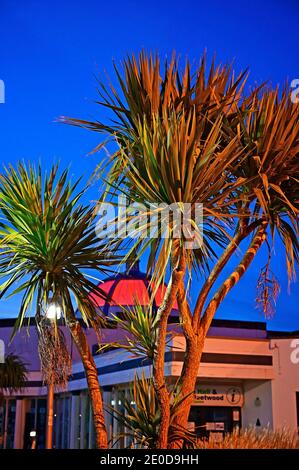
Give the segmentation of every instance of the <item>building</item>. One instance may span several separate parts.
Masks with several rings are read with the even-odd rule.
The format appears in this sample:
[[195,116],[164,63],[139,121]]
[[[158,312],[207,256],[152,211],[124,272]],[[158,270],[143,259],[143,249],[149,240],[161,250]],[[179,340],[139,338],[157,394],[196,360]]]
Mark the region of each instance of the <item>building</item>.
[[[213,433],[219,440],[225,432],[230,432],[235,426],[244,427],[251,426],[277,428],[285,426],[292,430],[299,430],[299,331],[291,333],[267,331],[265,322],[214,320],[208,334],[199,371],[194,401],[189,418],[189,427],[202,435]],[[15,395],[6,397],[0,408],[0,446],[7,448],[28,448],[31,444],[30,431],[37,431],[37,448],[45,447],[45,435],[47,391],[42,382],[37,347],[37,337],[35,327],[32,323],[27,334],[26,327],[19,333],[5,352],[16,352],[28,364],[29,374],[26,389]],[[94,434],[91,409],[83,367],[68,332],[62,326],[72,356],[73,372],[66,390],[55,394],[54,431],[54,448],[94,448]],[[123,411],[122,395],[128,395],[136,371],[150,376],[150,362],[141,358],[135,358],[124,349],[111,350],[98,355],[97,337],[92,329],[86,329],[86,334],[93,351],[103,391],[103,398],[108,410],[105,416],[110,439],[116,439],[122,430],[112,409]],[[124,332],[115,327],[112,314],[121,314],[118,304],[131,306],[137,296],[144,305],[149,301],[147,277],[136,267],[129,272],[106,280],[101,286],[109,295],[110,303],[97,298],[93,299],[110,319],[110,326],[103,331],[103,342],[119,341],[125,339]],[[181,371],[185,345],[180,329],[173,325],[175,333],[166,355],[165,374],[169,382],[174,382]],[[0,338],[8,344],[14,322],[10,319],[1,319],[0,324]],[[159,289],[155,297],[154,308],[158,308],[163,296],[163,289]],[[176,304],[171,316],[171,323],[177,322],[178,314]],[[116,444],[120,447],[129,445],[128,438],[123,438]]]

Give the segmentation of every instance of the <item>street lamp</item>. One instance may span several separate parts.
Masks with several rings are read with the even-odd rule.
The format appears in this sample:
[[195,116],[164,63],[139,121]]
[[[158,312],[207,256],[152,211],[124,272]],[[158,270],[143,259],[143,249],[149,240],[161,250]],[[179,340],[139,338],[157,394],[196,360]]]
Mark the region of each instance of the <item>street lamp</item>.
[[54,300],[50,300],[48,303],[46,311],[46,318],[52,321],[57,320],[58,320],[61,318],[62,312],[61,306],[56,302]]
[[[47,416],[46,439],[46,449],[52,449],[53,445],[53,427],[54,405],[54,383],[52,382],[48,384],[47,409]],[[57,302],[52,299],[47,303],[46,314],[46,318],[51,322],[56,321],[60,319],[62,315],[62,309],[58,302]]]

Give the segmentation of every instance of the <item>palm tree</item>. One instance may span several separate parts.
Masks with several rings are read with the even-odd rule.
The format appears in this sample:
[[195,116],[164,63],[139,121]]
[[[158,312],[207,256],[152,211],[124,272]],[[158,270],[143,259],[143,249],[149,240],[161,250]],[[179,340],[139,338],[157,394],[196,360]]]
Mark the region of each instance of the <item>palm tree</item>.
[[[155,238],[138,238],[131,251],[137,249],[139,257],[149,247],[148,272],[153,272],[156,284],[164,280],[169,266],[171,274],[163,303],[158,312],[157,346],[154,359],[154,379],[161,415],[158,447],[166,447],[169,439],[170,407],[170,395],[164,376],[164,357],[168,317],[176,297],[179,306],[182,329],[186,339],[186,352],[180,383],[180,392],[184,398],[176,418],[177,425],[186,427],[206,335],[216,311],[227,294],[248,269],[257,252],[266,240],[269,248],[269,261],[263,270],[259,284],[264,292],[269,292],[269,268],[272,242],[275,230],[284,242],[289,278],[293,277],[295,265],[299,260],[298,228],[299,134],[299,108],[292,104],[285,91],[280,98],[278,92],[262,88],[244,95],[245,73],[235,77],[230,66],[215,67],[213,62],[207,73],[205,56],[195,74],[191,76],[189,62],[181,74],[176,58],[166,65],[161,76],[159,59],[141,53],[138,60],[134,57],[127,59],[124,65],[124,76],[116,69],[117,76],[122,95],[112,86],[110,92],[102,84],[100,104],[111,109],[117,119],[107,124],[63,117],[64,122],[109,135],[117,144],[117,151],[110,157],[107,189],[126,194],[131,201],[145,205],[147,214],[155,211],[151,206],[158,203],[174,204],[190,203],[193,212],[197,203],[203,203],[203,244],[190,249],[186,243],[190,241],[190,233],[184,233],[184,226],[177,237],[173,221],[169,219],[167,227],[168,237],[164,239],[159,229]],[[247,243],[242,260],[233,272],[213,294],[212,287],[242,243]],[[188,301],[187,288],[195,279],[194,272],[200,275],[199,293],[193,312]],[[264,310],[269,307],[269,295],[262,295]],[[200,238],[198,224],[194,236]]]
[[[128,399],[124,393],[121,400],[125,409],[125,413],[116,410],[112,407],[108,407],[108,411],[116,418],[123,428],[123,432],[117,437],[120,438],[126,436],[131,438],[131,445],[149,448],[158,448],[160,440],[159,434],[160,430],[161,416],[158,396],[155,385],[150,372],[150,378],[147,379],[143,370],[140,378],[136,373],[130,390]],[[109,347],[125,348],[132,356],[152,361],[155,357],[157,346],[157,327],[158,319],[151,305],[144,307],[136,297],[134,306],[127,308],[121,307],[123,315],[115,315],[114,319],[118,327],[125,333],[123,341],[118,343],[111,343]],[[196,435],[188,430],[176,425],[176,418],[181,406],[181,401],[187,399],[178,393],[177,384],[173,384],[171,391],[170,418],[170,438],[174,441],[179,439],[185,444],[183,446],[194,447],[196,443]],[[169,331],[167,344],[171,339],[172,335]]]
[[28,371],[27,372],[26,364],[16,355],[11,353],[11,354],[6,355],[4,363],[0,363],[0,399],[3,399],[3,392],[7,391],[11,392],[15,392],[23,388],[24,388]]
[[4,219],[0,227],[0,275],[6,278],[0,288],[0,298],[9,290],[11,295],[23,293],[19,312],[14,331],[22,326],[25,316],[30,314],[30,307],[34,313],[38,326],[42,321],[48,308],[53,302],[59,305],[63,312],[64,322],[69,329],[80,355],[85,371],[93,411],[97,448],[107,448],[107,436],[104,419],[102,399],[96,366],[80,321],[75,314],[72,297],[76,302],[85,324],[91,325],[98,331],[100,323],[100,318],[89,293],[103,294],[99,288],[95,286],[85,274],[85,270],[105,272],[114,261],[115,256],[101,246],[95,232],[95,212],[93,207],[85,207],[79,201],[84,191],[76,193],[77,182],[73,185],[67,181],[68,172],[64,171],[58,177],[58,167],[54,165],[49,175],[42,176],[41,167],[36,168],[20,163],[16,169],[9,167],[0,177],[0,209]]
[[[239,156],[236,137],[220,148],[219,142],[223,132],[223,120],[215,112],[218,108],[227,113],[233,112],[232,98],[237,100],[243,85],[243,75],[229,82],[229,69],[211,71],[209,82],[206,87],[204,82],[205,66],[203,61],[195,85],[191,85],[189,64],[187,64],[182,80],[174,58],[165,68],[165,76],[161,80],[159,59],[152,60],[141,53],[138,64],[134,57],[125,63],[125,82],[117,70],[117,74],[125,100],[124,104],[113,88],[110,94],[103,86],[103,103],[115,112],[118,119],[117,124],[108,125],[73,119],[62,119],[66,122],[109,134],[117,141],[118,149],[111,158],[112,168],[108,176],[110,185],[129,195],[130,201],[141,202],[147,205],[147,213],[151,212],[150,204],[187,202],[194,205],[198,201],[204,204],[206,241],[204,249],[186,250],[180,240],[172,236],[174,228],[171,222],[167,228],[170,236],[163,239],[159,231],[154,238],[138,240],[126,257],[137,249],[140,255],[148,246],[150,250],[148,271],[154,270],[153,280],[157,287],[164,278],[169,263],[172,272],[163,304],[158,312],[159,324],[154,365],[154,382],[160,406],[161,419],[158,445],[163,448],[167,446],[170,417],[170,399],[164,377],[164,355],[166,339],[167,321],[180,285],[184,280],[187,264],[190,271],[193,265],[205,268],[209,258],[215,254],[210,242],[224,243],[226,238],[224,224],[231,222],[229,200],[237,181],[229,180],[229,169]],[[227,92],[223,99],[222,95],[225,87]],[[214,90],[213,96],[209,89],[213,86]]]
[[[273,305],[279,290],[277,281],[270,269],[273,242],[275,233],[281,238],[285,251],[287,270],[289,281],[295,276],[296,265],[299,261],[298,222],[298,186],[299,166],[298,162],[299,146],[299,118],[298,107],[293,106],[285,89],[279,99],[278,90],[266,89],[260,99],[257,95],[252,98],[246,112],[241,106],[235,121],[231,122],[232,129],[242,129],[240,136],[240,144],[247,151],[241,165],[235,167],[234,172],[237,177],[245,177],[247,181],[243,188],[246,198],[239,208],[247,217],[241,218],[235,229],[232,240],[228,244],[216,263],[212,267],[209,276],[202,286],[192,316],[194,331],[198,332],[199,341],[193,340],[187,353],[181,378],[182,393],[187,393],[193,389],[206,335],[216,312],[226,296],[247,270],[261,246],[266,240],[268,251],[268,260],[266,266],[262,267],[258,285],[259,290],[257,300],[266,316],[273,314]],[[238,248],[240,242],[249,239],[249,245],[238,265],[216,291],[208,298],[217,279]],[[177,418],[181,425],[187,424],[184,413],[189,412],[189,408],[185,408]],[[182,294],[181,308],[189,308]],[[255,227],[250,236],[250,225]]]
[[[4,363],[0,363],[0,407],[4,399],[4,392],[9,393],[17,392],[25,387],[27,374],[28,373],[26,365],[21,358],[16,355],[11,353],[11,354],[6,355]],[[3,448],[6,448],[7,433],[6,433],[8,418],[8,406],[6,406],[5,421],[5,430],[3,438]]]
[[[136,375],[129,391],[129,395],[127,398],[124,393],[121,399],[125,409],[125,413],[120,412],[111,407],[108,410],[124,429],[117,438],[119,439],[126,436],[130,438],[131,442],[131,446],[152,449],[156,449],[159,442],[160,416],[160,410],[154,385],[152,379],[147,379],[143,372],[140,378]],[[180,403],[174,395],[171,405],[171,411],[170,426],[173,432],[171,436],[174,440],[179,439],[183,441],[185,447],[194,448],[196,445],[196,435],[190,431],[180,429],[171,425],[175,420],[176,414]]]

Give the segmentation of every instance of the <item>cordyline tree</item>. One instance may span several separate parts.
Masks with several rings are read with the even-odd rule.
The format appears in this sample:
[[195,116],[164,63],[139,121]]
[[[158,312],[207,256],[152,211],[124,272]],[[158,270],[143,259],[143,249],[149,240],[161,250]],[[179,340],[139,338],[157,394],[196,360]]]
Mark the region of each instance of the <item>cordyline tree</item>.
[[[182,446],[182,440],[173,441],[169,435],[170,411],[170,393],[164,377],[164,359],[168,318],[176,298],[178,303],[182,330],[186,340],[186,350],[178,391],[184,399],[175,420],[177,427],[186,428],[206,336],[214,316],[222,301],[247,270],[263,243],[268,247],[269,257],[266,266],[261,269],[258,300],[267,315],[273,307],[273,298],[278,292],[277,282],[269,267],[275,233],[281,238],[284,247],[289,280],[293,279],[299,256],[298,234],[299,170],[299,106],[292,104],[286,88],[281,92],[264,87],[246,93],[246,72],[236,76],[229,65],[215,67],[214,61],[208,71],[204,56],[198,69],[191,75],[189,62],[181,72],[175,57],[161,69],[159,58],[146,55],[143,51],[138,58],[132,57],[124,61],[124,74],[115,67],[119,88],[99,86],[100,105],[107,107],[115,114],[111,123],[92,122],[63,117],[62,121],[107,135],[118,145],[115,153],[111,155],[106,169],[107,195],[110,191],[125,194],[129,201],[146,206],[146,215],[158,215],[152,204],[178,204],[183,213],[183,202],[191,205],[191,219],[197,203],[203,204],[203,243],[195,248],[188,244],[192,238],[190,232],[178,234],[173,220],[168,220],[166,239],[159,229],[154,237],[136,239],[133,247],[139,257],[149,248],[148,272],[153,274],[154,283],[160,284],[170,268],[169,280],[163,303],[158,311],[157,346],[153,363],[154,382],[161,414],[158,444],[160,448]],[[242,243],[243,257],[232,272],[216,290],[215,283]],[[199,293],[192,309],[188,299],[188,285],[196,284]],[[145,229],[144,215],[137,212],[135,234]],[[194,227],[193,239],[199,239],[200,227]],[[135,217],[129,214],[130,224]]]
[[16,392],[20,390],[25,387],[27,373],[28,373],[26,365],[21,358],[14,354],[8,354],[5,358],[4,362],[0,364],[0,406],[4,398],[4,392]]
[[6,278],[0,287],[0,299],[8,292],[12,295],[23,293],[19,312],[15,327],[15,332],[23,325],[26,315],[34,315],[40,333],[45,331],[42,325],[46,315],[47,308],[51,302],[57,303],[63,311],[63,318],[71,334],[84,366],[93,413],[97,448],[107,448],[107,435],[105,425],[102,399],[96,366],[83,328],[79,319],[75,314],[72,297],[75,301],[86,325],[92,325],[97,332],[100,325],[98,313],[89,293],[103,295],[102,291],[86,276],[86,271],[105,273],[115,261],[116,255],[100,244],[95,231],[95,212],[92,206],[85,206],[79,201],[84,191],[76,192],[77,183],[71,184],[68,180],[68,170],[58,174],[58,167],[54,166],[48,176],[42,174],[41,166],[37,168],[20,163],[16,169],[9,167],[0,177],[0,276]]
[[[20,357],[15,354],[9,353],[5,358],[3,363],[0,363],[0,406],[2,406],[5,399],[5,395],[15,392],[21,392],[26,384],[26,379],[28,372],[26,365]],[[5,411],[5,431],[3,437],[2,448],[6,449],[7,441],[7,431],[8,427],[7,425],[9,414],[9,409],[7,404]]]

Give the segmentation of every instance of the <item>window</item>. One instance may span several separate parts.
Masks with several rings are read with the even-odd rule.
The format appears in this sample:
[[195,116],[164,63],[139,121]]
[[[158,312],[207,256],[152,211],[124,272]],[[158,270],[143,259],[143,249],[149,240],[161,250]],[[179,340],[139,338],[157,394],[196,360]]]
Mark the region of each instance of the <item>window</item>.
[[7,449],[12,449],[14,446],[15,418],[16,412],[16,399],[3,399],[0,408],[0,448]]
[[53,428],[54,432],[53,441],[53,446],[58,449],[64,449],[69,448],[70,444],[70,430],[71,408],[71,395],[63,395],[55,397],[54,414],[54,423]]

